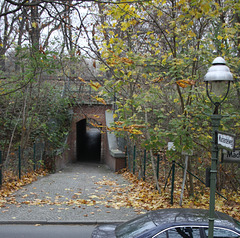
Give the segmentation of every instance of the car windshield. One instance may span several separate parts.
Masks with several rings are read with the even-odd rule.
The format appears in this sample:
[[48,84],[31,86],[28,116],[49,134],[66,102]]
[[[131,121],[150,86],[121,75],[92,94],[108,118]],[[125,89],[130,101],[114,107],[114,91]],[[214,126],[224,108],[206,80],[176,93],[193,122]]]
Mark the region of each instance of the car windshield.
[[115,231],[116,235],[117,238],[127,238],[135,236],[144,232],[148,230],[156,227],[156,225],[150,220],[149,220],[148,216],[144,215],[123,224],[118,226]]

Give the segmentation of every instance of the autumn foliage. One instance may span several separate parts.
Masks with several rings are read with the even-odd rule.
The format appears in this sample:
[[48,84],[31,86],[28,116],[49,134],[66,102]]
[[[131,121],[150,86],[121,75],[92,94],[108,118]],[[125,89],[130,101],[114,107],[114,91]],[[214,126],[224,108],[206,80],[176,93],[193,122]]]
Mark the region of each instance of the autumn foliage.
[[6,205],[7,199],[15,192],[20,189],[24,186],[33,182],[37,180],[37,178],[41,176],[45,176],[47,173],[47,171],[42,169],[40,169],[34,172],[33,171],[23,175],[21,179],[18,178],[14,173],[7,171],[3,173],[4,180],[3,180],[0,192],[0,207],[5,207]]
[[[110,179],[105,176],[94,183],[97,187],[94,194],[89,194],[87,199],[82,197],[80,192],[75,192],[71,197],[61,200],[61,193],[52,200],[51,198],[37,199],[32,200],[28,198],[28,194],[21,196],[24,200],[20,203],[16,201],[14,192],[26,185],[35,181],[37,177],[47,175],[46,171],[40,170],[39,171],[25,175],[20,181],[9,175],[8,180],[4,181],[3,187],[0,192],[0,206],[3,212],[7,212],[6,207],[10,204],[14,204],[19,207],[23,204],[35,206],[50,205],[56,205],[58,206],[65,205],[69,207],[93,206],[98,211],[102,205],[108,208],[120,209],[124,207],[127,208],[132,208],[140,214],[145,213],[148,211],[157,209],[179,207],[179,202],[181,190],[181,179],[178,177],[175,182],[174,197],[174,201],[173,206],[170,202],[171,192],[171,180],[167,181],[167,185],[165,189],[165,178],[159,178],[160,187],[163,189],[160,195],[151,179],[144,181],[128,171],[125,170],[121,172],[119,176],[121,176],[129,182],[121,185],[117,180]],[[216,198],[216,210],[224,212],[237,219],[240,220],[239,208],[240,204],[239,196],[236,192],[230,193],[223,189],[220,193],[228,199],[228,201],[217,195]],[[199,208],[209,209],[209,188],[203,188],[196,183],[196,196],[190,198],[188,195],[187,189],[185,189],[182,207]],[[106,193],[97,193],[101,188]],[[69,188],[65,188],[65,190],[72,190]],[[91,215],[86,213],[84,216]]]
[[[160,195],[151,181],[145,182],[143,180],[139,180],[136,176],[129,172],[125,170],[121,175],[129,181],[131,181],[129,185],[124,187],[114,181],[110,180],[104,180],[97,182],[98,185],[103,186],[109,186],[111,187],[108,191],[106,196],[102,197],[95,197],[96,200],[100,198],[101,202],[105,204],[116,209],[120,209],[122,207],[132,207],[140,213],[145,213],[146,211],[167,208],[180,207],[179,203],[181,191],[181,179],[177,179],[175,183],[174,196],[174,204],[170,205],[171,187],[169,183],[165,190],[163,188],[161,195]],[[240,220],[240,216],[239,211],[240,201],[237,193],[233,193],[229,194],[227,190],[221,190],[222,194],[229,199],[227,200],[219,196],[216,196],[216,210],[224,212],[237,219]],[[194,197],[190,197],[187,195],[187,191],[185,191],[184,200],[182,207],[191,208],[198,208],[209,209],[209,188],[201,188],[196,185],[196,190],[198,191],[198,195]],[[160,181],[161,187],[164,188],[165,180]]]

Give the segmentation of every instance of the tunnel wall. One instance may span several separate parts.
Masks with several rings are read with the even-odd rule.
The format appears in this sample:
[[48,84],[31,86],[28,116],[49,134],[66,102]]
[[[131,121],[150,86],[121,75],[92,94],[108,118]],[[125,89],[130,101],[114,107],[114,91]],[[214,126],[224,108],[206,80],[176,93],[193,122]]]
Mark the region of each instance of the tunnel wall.
[[115,147],[115,140],[113,134],[107,133],[106,126],[106,120],[108,124],[108,127],[113,120],[111,109],[112,109],[112,105],[91,104],[93,105],[81,105],[81,107],[77,107],[77,106],[73,108],[73,114],[71,126],[68,137],[67,142],[68,146],[64,153],[55,158],[56,171],[62,168],[68,163],[77,162],[77,150],[76,146],[77,132],[77,123],[82,120],[88,118],[93,119],[98,122],[102,125],[101,146],[101,157],[100,162],[108,165],[112,171],[117,171],[125,167],[125,158],[124,154]]
[[[107,152],[105,158],[106,162],[113,171],[118,171],[121,169],[126,167],[126,157],[125,153],[120,150],[118,144],[117,145],[117,140],[115,134],[108,130],[107,131]],[[113,116],[113,112],[109,110],[105,112],[106,123],[107,127],[110,127],[114,121]]]

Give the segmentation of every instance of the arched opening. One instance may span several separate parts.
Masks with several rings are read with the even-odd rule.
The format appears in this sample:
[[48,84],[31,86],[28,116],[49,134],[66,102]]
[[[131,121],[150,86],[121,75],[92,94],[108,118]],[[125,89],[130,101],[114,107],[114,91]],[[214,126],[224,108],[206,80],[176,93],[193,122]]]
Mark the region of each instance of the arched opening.
[[92,162],[100,162],[101,158],[101,131],[97,128],[95,128],[91,122],[88,120],[84,119],[79,121],[76,125],[77,129],[76,141],[77,161]]

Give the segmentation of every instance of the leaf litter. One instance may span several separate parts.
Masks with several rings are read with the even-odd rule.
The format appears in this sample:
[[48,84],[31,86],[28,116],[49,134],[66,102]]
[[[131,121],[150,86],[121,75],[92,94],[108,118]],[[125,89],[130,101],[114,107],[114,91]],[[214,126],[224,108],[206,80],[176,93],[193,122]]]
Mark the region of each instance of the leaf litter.
[[[38,176],[44,176],[48,173],[42,170],[25,175],[21,180],[15,179],[9,179],[4,182],[1,190],[0,191],[0,211],[3,213],[8,212],[8,205],[14,204],[19,207],[24,204],[30,206],[39,206],[50,205],[59,206],[58,210],[60,213],[63,209],[67,210],[70,206],[74,209],[77,207],[84,209],[86,208],[81,206],[93,206],[96,210],[98,212],[102,211],[100,206],[104,206],[107,208],[119,209],[124,208],[133,208],[138,214],[146,213],[147,211],[165,208],[173,208],[180,207],[179,203],[181,191],[181,181],[176,181],[174,192],[174,204],[170,205],[170,196],[171,192],[169,186],[159,194],[155,187],[151,182],[147,182],[140,180],[136,176],[129,172],[125,171],[121,175],[128,183],[119,183],[117,180],[109,179],[105,176],[101,179],[94,182],[97,187],[94,191],[95,192],[88,195],[88,198],[81,198],[83,192],[79,191],[75,192],[72,188],[66,188],[65,190],[71,193],[71,197],[65,197],[59,193],[53,198],[47,196],[41,199],[38,197],[37,193],[31,192],[22,196],[23,201],[19,202],[16,199],[14,192],[24,187],[24,186],[37,180]],[[229,191],[222,190],[221,194],[229,199],[227,201],[216,194],[216,210],[224,212],[237,219],[240,220],[240,198],[238,193],[229,193]],[[196,187],[195,189],[202,196],[188,197],[186,190],[185,192],[182,207],[191,208],[198,208],[209,209],[209,188]],[[160,182],[160,187],[164,188],[165,181]],[[84,214],[84,216],[94,215],[94,211],[89,214]],[[106,213],[111,213],[111,211],[107,209]],[[94,175],[91,179],[96,179]],[[50,210],[55,210],[51,206]],[[68,206],[64,208],[60,206]]]

